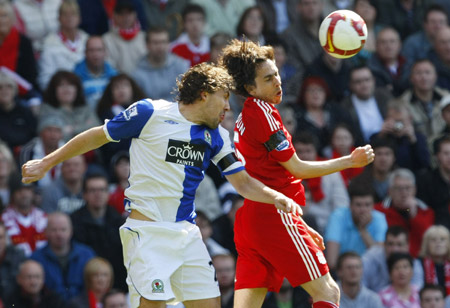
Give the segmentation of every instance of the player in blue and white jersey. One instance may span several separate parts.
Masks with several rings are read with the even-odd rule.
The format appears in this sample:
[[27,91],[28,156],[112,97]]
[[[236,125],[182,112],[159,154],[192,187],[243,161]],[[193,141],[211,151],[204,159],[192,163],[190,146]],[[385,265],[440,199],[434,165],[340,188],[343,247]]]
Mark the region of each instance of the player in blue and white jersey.
[[27,183],[39,180],[54,166],[67,159],[99,147],[106,143],[128,138],[132,139],[130,150],[130,185],[125,192],[125,205],[130,214],[120,231],[132,307],[165,307],[166,303],[183,302],[186,308],[220,307],[219,290],[211,260],[204,245],[198,228],[194,222],[195,216],[194,195],[210,162],[215,163],[238,192],[246,198],[273,206],[286,212],[298,213],[302,210],[294,201],[275,191],[249,176],[235,156],[227,131],[219,125],[230,108],[228,101],[232,80],[224,69],[208,64],[200,64],[187,71],[178,83],[178,103],[148,99],[137,102],[102,126],[96,127],[79,134],[62,147],[40,160],[29,161],[22,167],[23,181]]

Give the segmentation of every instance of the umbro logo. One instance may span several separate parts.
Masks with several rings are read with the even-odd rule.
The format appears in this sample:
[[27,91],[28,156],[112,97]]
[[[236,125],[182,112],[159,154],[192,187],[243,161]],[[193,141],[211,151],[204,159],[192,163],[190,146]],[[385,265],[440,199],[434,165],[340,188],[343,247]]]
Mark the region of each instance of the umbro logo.
[[169,124],[179,124],[179,123],[172,120],[165,120],[164,122],[168,123]]

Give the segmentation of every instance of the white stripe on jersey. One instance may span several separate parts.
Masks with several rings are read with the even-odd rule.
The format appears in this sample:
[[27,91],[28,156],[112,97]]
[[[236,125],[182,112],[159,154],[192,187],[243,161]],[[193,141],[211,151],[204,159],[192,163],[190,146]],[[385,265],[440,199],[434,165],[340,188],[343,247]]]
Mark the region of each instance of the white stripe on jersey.
[[298,230],[295,226],[292,220],[292,217],[280,210],[278,210],[279,215],[280,214],[282,221],[285,226],[288,233],[297,249],[310,276],[311,280],[314,280],[322,276],[314,259],[309,250]]
[[265,102],[258,99],[255,99],[256,104],[262,109],[271,129],[271,131],[276,131],[280,129],[280,128],[277,122],[271,113],[271,109],[269,105]]

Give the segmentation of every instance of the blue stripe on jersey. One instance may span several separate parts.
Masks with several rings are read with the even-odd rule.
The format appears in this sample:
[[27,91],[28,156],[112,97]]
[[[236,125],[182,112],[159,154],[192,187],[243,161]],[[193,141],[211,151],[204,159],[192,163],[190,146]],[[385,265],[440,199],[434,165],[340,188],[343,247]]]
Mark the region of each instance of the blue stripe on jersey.
[[183,196],[180,200],[180,205],[177,212],[176,221],[186,220],[193,223],[196,216],[194,206],[195,192],[204,177],[204,172],[208,167],[210,163],[210,159],[220,151],[224,144],[224,143],[218,129],[213,130],[201,125],[193,125],[190,132],[191,142],[193,144],[205,144],[206,148],[202,168],[187,166],[184,167],[185,179],[183,183]]
[[142,100],[135,103],[130,106],[125,110],[119,114],[115,116],[112,120],[108,121],[106,125],[109,134],[113,140],[118,141],[122,139],[135,138],[139,137],[142,130],[145,125],[151,117],[154,111],[153,104],[148,100]]

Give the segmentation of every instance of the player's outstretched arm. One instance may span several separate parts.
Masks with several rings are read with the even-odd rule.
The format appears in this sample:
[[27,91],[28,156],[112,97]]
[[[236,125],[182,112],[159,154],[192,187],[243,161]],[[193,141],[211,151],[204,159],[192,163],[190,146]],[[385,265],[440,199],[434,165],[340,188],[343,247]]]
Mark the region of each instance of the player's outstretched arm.
[[58,164],[72,157],[82,154],[99,147],[109,142],[103,130],[103,126],[99,126],[90,129],[77,135],[62,147],[49,154],[42,159],[29,161],[22,166],[22,181],[25,183],[29,183],[37,181],[44,177],[45,173]]
[[323,161],[301,161],[295,153],[287,162],[280,162],[281,165],[297,178],[302,179],[315,178],[343,170],[349,168],[356,168],[363,167],[370,163],[374,160],[375,155],[371,146],[366,144],[366,146],[357,148],[349,155],[334,159]]
[[288,213],[303,215],[301,207],[295,202],[291,199],[280,193],[268,187],[261,182],[253,178],[244,170],[231,175],[226,176],[227,180],[234,186],[238,193],[247,199],[263,203],[274,204],[276,208]]

